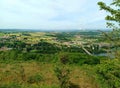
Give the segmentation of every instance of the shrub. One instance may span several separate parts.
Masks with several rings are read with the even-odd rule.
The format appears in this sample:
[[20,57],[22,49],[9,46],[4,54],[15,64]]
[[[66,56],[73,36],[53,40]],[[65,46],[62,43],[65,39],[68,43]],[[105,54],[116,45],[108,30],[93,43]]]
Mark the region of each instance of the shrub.
[[96,72],[98,76],[98,78],[100,81],[102,87],[107,88],[120,88],[120,65],[119,61],[113,60],[108,60],[106,61],[101,64],[96,66]]
[[[100,61],[99,57],[86,55],[87,54],[75,53],[63,53],[58,57],[64,56],[60,59],[65,63],[74,64],[82,65],[84,64],[93,65],[101,63],[100,62]],[[66,58],[67,56],[67,60]]]
[[26,76],[24,67],[21,65],[20,68],[20,73],[19,71],[20,75],[20,76],[23,82],[27,81],[26,80]]
[[70,70],[66,68],[64,67],[66,66],[59,66],[61,67],[56,67],[54,71],[55,72],[60,84],[60,88],[69,88],[70,87],[70,83],[69,79],[71,78],[69,78]]
[[29,77],[27,81],[29,83],[37,83],[37,84],[42,81],[43,81],[43,76],[40,74],[36,74],[34,75]]

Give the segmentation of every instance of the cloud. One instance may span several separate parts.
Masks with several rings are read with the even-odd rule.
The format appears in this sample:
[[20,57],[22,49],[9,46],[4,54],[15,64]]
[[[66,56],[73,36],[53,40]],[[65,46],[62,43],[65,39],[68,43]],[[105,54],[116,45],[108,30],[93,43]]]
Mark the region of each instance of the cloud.
[[[47,29],[70,29],[83,27],[84,28],[92,27],[93,26],[98,25],[98,27],[100,27],[99,24],[102,24],[99,22],[104,22],[104,17],[107,14],[104,12],[99,11],[99,7],[97,6],[97,2],[100,0],[89,1],[91,0],[0,0],[0,28],[17,28],[22,29],[24,28],[29,29],[27,28],[40,29],[42,28]],[[109,0],[106,0],[106,2],[109,2]],[[103,27],[105,27],[105,23],[103,25]],[[91,25],[92,23],[92,26],[89,26]]]

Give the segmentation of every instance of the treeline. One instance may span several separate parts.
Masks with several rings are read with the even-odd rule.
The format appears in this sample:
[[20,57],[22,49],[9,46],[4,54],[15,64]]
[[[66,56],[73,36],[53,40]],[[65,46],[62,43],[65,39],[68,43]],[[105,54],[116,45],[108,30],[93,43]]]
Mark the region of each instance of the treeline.
[[68,63],[69,64],[74,64],[78,65],[87,64],[93,65],[91,64],[99,64],[100,62],[100,58],[102,57],[90,56],[85,54],[79,53],[78,53],[62,52],[54,54],[45,54],[35,53],[27,52],[23,52],[16,50],[12,50],[8,51],[1,51],[0,54],[0,61],[4,62],[15,61],[26,61],[33,60],[43,62],[49,62],[47,63],[54,62],[59,62],[59,58],[63,57],[64,62]]
[[0,42],[0,48],[5,47],[18,50],[25,52],[41,53],[48,54],[52,54],[63,51],[66,52],[77,52],[84,53],[84,51],[79,47],[73,46],[69,46],[69,47],[66,45],[62,45],[52,44],[47,42],[41,41],[35,44],[28,44],[24,42],[20,41],[14,41],[12,42]]

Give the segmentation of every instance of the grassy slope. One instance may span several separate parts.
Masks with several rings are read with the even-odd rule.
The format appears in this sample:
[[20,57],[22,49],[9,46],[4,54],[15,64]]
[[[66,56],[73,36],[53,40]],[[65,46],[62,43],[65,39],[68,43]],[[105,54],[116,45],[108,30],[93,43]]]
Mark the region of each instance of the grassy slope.
[[[7,64],[3,63],[0,64],[0,88],[10,88],[8,87],[13,88],[20,88],[18,87],[27,88],[59,88],[59,82],[56,77],[54,72],[55,64],[42,63],[33,61],[29,62],[24,62],[18,63],[20,62],[15,63],[11,63]],[[97,84],[94,81],[94,79],[89,77],[84,70],[82,70],[80,66],[67,66],[71,69],[70,80],[71,82],[75,84],[80,86],[80,88],[98,88]],[[42,76],[42,80],[37,82],[37,81],[32,83],[28,82],[29,78],[34,75],[37,75],[35,74],[40,74]],[[11,86],[13,87],[10,87]]]

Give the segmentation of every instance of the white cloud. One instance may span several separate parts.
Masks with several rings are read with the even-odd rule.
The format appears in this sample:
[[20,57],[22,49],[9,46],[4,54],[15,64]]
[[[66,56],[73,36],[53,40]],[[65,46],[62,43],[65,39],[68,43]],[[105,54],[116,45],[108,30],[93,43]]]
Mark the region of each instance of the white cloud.
[[[80,28],[82,25],[89,26],[90,22],[91,23],[95,24],[92,26],[95,27],[93,26],[100,23],[98,22],[104,19],[105,13],[100,11],[99,12],[99,7],[97,6],[97,2],[100,0],[89,1],[91,0],[0,0],[0,21],[0,28],[49,28],[54,29],[52,28],[58,29],[63,28]],[[109,0],[107,0],[108,3]],[[99,23],[96,23],[97,22]],[[99,28],[99,25],[98,26]]]

